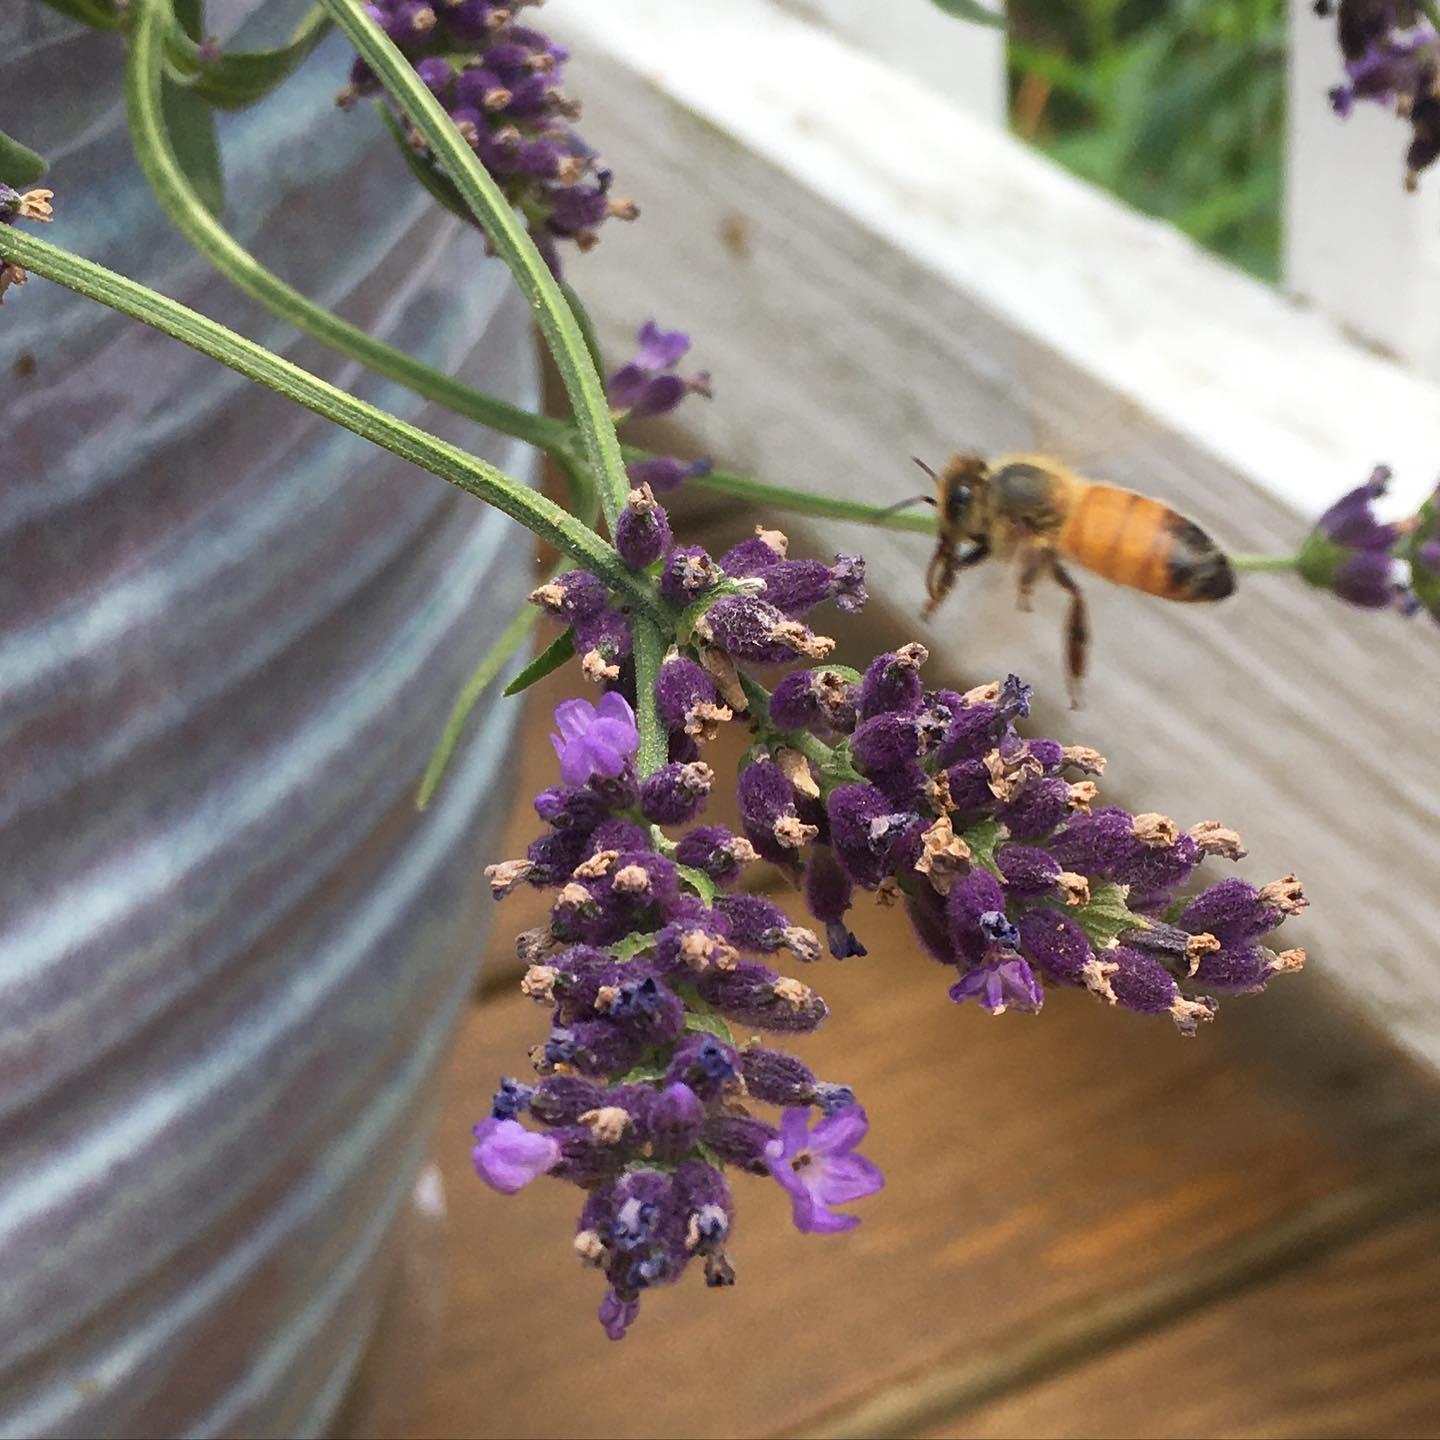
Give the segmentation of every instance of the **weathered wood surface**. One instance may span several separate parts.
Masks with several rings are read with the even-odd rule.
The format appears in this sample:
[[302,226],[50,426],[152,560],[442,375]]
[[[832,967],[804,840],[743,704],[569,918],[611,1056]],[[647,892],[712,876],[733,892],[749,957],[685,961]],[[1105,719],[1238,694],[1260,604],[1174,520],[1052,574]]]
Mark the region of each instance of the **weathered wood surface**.
[[1436,1303],[1436,1255],[1440,1250],[1440,1220],[1431,1215],[1388,1229],[1305,1270],[1043,1386],[940,1425],[930,1434],[962,1440],[999,1440],[1012,1436],[1165,1440],[1217,1435],[1232,1437],[1339,1437],[1383,1440],[1440,1435],[1440,1307]]
[[[911,453],[937,459],[963,443],[990,450],[1033,441],[1037,427],[1072,442],[1104,475],[1175,503],[1236,551],[1293,547],[1311,515],[1383,457],[1396,465],[1413,499],[1432,483],[1440,441],[1440,390],[1345,340],[1334,326],[1223,266],[1166,227],[1135,215],[836,37],[749,0],[709,8],[657,0],[553,1],[546,18],[575,47],[575,87],[618,175],[648,213],[589,257],[581,285],[615,354],[646,315],[691,330],[718,397],[682,411],[698,446],[732,466],[804,488],[890,501],[916,490]],[[1066,728],[1110,755],[1119,788],[1186,822],[1215,815],[1245,832],[1258,873],[1301,872],[1325,924],[1309,933],[1315,966],[1416,1054],[1440,1064],[1440,891],[1440,758],[1432,739],[1440,699],[1440,652],[1429,624],[1355,612],[1282,576],[1249,576],[1237,597],[1216,608],[1170,605],[1089,582],[1096,642],[1087,710]],[[1058,697],[1060,602],[1043,594],[1032,617],[1015,615],[1009,576],[984,571],[968,577],[934,625],[905,624],[937,652],[936,670],[986,676],[1014,669]],[[922,537],[791,524],[806,546],[865,550],[875,591],[910,618],[921,604]]]
[[[1413,1186],[1374,1178],[1412,1142],[1427,1099],[1389,1057],[1316,1006],[1304,976],[1227,1008],[1197,1041],[1182,1041],[1167,1024],[1105,1009],[1076,993],[1057,994],[1041,1016],[989,1018],[947,1002],[944,972],[915,951],[889,911],[861,913],[869,958],[812,967],[805,975],[832,1002],[833,1019],[800,1049],[821,1075],[853,1083],[872,1115],[872,1152],[889,1183],[851,1236],[797,1236],[778,1186],[739,1178],[738,1288],[709,1293],[696,1283],[646,1297],[642,1319],[622,1346],[606,1342],[593,1315],[601,1287],[568,1254],[579,1192],[549,1181],[508,1200],[484,1189],[468,1169],[469,1126],[483,1115],[498,1075],[526,1073],[526,1051],[546,1030],[545,1012],[495,981],[512,965],[505,936],[531,920],[507,900],[486,965],[485,998],[472,1009],[455,1052],[438,1144],[449,1199],[448,1308],[414,1436],[757,1436],[789,1433],[908,1434],[913,1415],[938,1417],[925,1382],[983,1354],[991,1367],[1065,1326],[1114,1344],[1113,1308],[1154,1292],[1160,1313],[1180,1313],[1242,1246],[1238,1283],[1277,1252],[1282,1267],[1416,1202]],[[555,682],[535,690],[522,785],[549,780],[548,718]],[[513,852],[535,828],[522,800],[511,825]],[[1213,1434],[1229,1433],[1229,1413],[1217,1402]],[[734,745],[713,758],[721,773],[734,761]],[[1244,1327],[1224,1343],[1246,1345]]]

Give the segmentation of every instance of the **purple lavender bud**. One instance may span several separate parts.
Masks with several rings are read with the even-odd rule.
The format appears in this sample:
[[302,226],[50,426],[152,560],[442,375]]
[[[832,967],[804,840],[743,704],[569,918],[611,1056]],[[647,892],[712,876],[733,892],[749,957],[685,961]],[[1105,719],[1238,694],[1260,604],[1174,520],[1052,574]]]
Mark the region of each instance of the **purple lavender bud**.
[[831,592],[838,609],[847,614],[858,613],[868,601],[868,593],[864,585],[865,562],[863,557],[837,554],[831,572]]
[[581,656],[582,670],[588,679],[595,681],[619,679],[619,663],[632,655],[632,641],[629,624],[625,616],[617,611],[608,609],[575,622],[575,649]]
[[1350,603],[1366,608],[1385,608],[1395,603],[1397,594],[1395,570],[1391,552],[1401,534],[1400,526],[1380,522],[1372,506],[1385,492],[1391,475],[1387,467],[1379,466],[1365,484],[1346,494],[1321,516],[1302,546],[1296,567],[1303,578],[1314,585],[1331,590]]
[[998,1016],[1010,1008],[1034,1013],[1043,1006],[1044,995],[1029,966],[1022,957],[1013,956],[994,960],[970,969],[948,992],[951,1000],[958,1003],[974,998],[988,1013]]
[[714,1036],[697,1032],[689,1034],[677,1045],[664,1077],[666,1084],[684,1083],[703,1100],[711,1100],[732,1089],[740,1073],[739,1056],[737,1051]]
[[809,962],[819,958],[818,941],[811,931],[791,923],[788,916],[776,905],[760,896],[742,894],[717,896],[715,907],[728,926],[730,942],[739,949],[764,954],[773,953],[787,946],[798,959]]
[[714,725],[730,718],[730,711],[719,704],[714,682],[698,663],[686,657],[672,655],[662,663],[656,680],[655,691],[657,706],[661,717],[669,729],[695,735],[713,733]]
[[785,676],[776,686],[771,696],[770,717],[773,724],[781,730],[796,732],[821,726],[823,722],[816,672],[808,670],[797,670]]
[[819,561],[804,559],[791,560],[786,559],[752,573],[765,584],[764,600],[793,618],[798,618],[828,599],[833,591],[831,569]]
[[995,851],[995,862],[1003,878],[1007,895],[1022,900],[1035,900],[1055,897],[1059,892],[1057,880],[1062,871],[1061,865],[1043,849],[1019,845],[1004,845]]
[[527,1109],[536,1092],[536,1087],[525,1085],[510,1077],[503,1077],[492,1101],[492,1117],[501,1120],[512,1120]]
[[613,373],[606,386],[612,407],[636,417],[670,413],[692,390],[708,395],[708,376],[698,375],[687,380],[674,372],[674,368],[689,350],[690,340],[682,331],[663,332],[650,320],[637,333],[638,349],[634,359]]
[[687,764],[667,764],[641,782],[640,803],[642,813],[647,820],[660,825],[684,823],[696,817],[704,807],[713,785],[713,770],[701,761]]
[[599,1307],[598,1316],[607,1338],[613,1341],[621,1341],[639,1314],[639,1301],[634,1298],[622,1299],[614,1289],[609,1289]]
[[1398,591],[1398,572],[1394,559],[1386,552],[1365,551],[1349,555],[1339,561],[1330,574],[1328,587],[1343,600],[1358,607],[1374,609],[1387,608],[1396,604]]
[[722,556],[719,563],[724,573],[732,578],[756,578],[786,559],[786,549],[778,532],[761,530],[755,536],[733,547]]
[[627,1072],[637,1064],[644,1052],[645,1042],[607,1020],[582,1021],[554,1030],[544,1049],[545,1059],[551,1064],[570,1064],[582,1073],[601,1078],[610,1078]]
[[1198,985],[1224,992],[1238,993],[1262,990],[1271,974],[1271,968],[1266,956],[1258,946],[1242,946],[1221,947],[1199,956],[1192,979]]
[[928,659],[928,652],[923,645],[914,643],[901,647],[898,651],[878,656],[867,669],[860,686],[859,715],[864,720],[886,712],[906,712],[918,709],[922,701],[923,689],[918,670]]
[[780,1051],[765,1049],[757,1046],[741,1051],[740,1062],[748,1093],[755,1099],[764,1103],[780,1106],[808,1105],[815,1102],[817,1095],[817,1082],[814,1073],[798,1059]]
[[602,797],[590,786],[553,786],[541,791],[533,802],[538,818],[558,830],[574,830],[583,834],[591,833],[606,817],[609,808]]
[[552,1075],[544,1078],[535,1089],[530,1105],[531,1113],[548,1125],[558,1127],[575,1125],[582,1114],[601,1108],[605,1104],[606,1090],[592,1082],[573,1075]]
[[778,1139],[779,1133],[774,1127],[750,1116],[736,1113],[721,1113],[708,1118],[701,1132],[702,1142],[723,1162],[734,1165],[746,1173],[754,1175],[765,1175],[771,1172],[766,1156],[767,1147]]
[[1046,843],[1046,848],[1065,869],[1094,877],[1112,878],[1116,869],[1134,856],[1136,847],[1133,816],[1113,806],[1094,810],[1091,814],[1073,816],[1061,830]]
[[1070,787],[1064,780],[1040,778],[1025,784],[1016,797],[1008,803],[997,806],[995,815],[1004,825],[1012,838],[1018,840],[1038,840],[1050,834],[1071,812]]
[[619,985],[605,1012],[611,1021],[629,1034],[643,1040],[648,1045],[664,1045],[677,1037],[684,1027],[685,1011],[682,1002],[651,974]]
[[785,663],[800,657],[823,658],[833,647],[833,641],[817,635],[801,621],[795,620],[755,595],[724,595],[708,608],[694,627],[702,639],[737,658],[760,664]]
[[650,842],[649,832],[645,827],[631,820],[616,817],[603,822],[592,832],[587,845],[587,855],[593,855],[602,851],[631,852],[647,848]]
[[985,958],[990,942],[983,921],[988,914],[1005,911],[1005,895],[998,881],[987,871],[975,869],[968,874],[954,879],[945,902],[949,935],[954,952],[967,968],[980,964]]
[[859,724],[851,737],[850,752],[852,760],[865,773],[895,770],[914,762],[922,752],[921,729],[917,721],[917,712],[885,713],[875,715]]
[[667,557],[660,578],[660,591],[666,598],[679,605],[688,605],[713,589],[721,577],[719,569],[702,546],[674,548]]
[[683,1155],[694,1146],[705,1118],[705,1107],[694,1091],[681,1081],[666,1086],[656,1097],[649,1118],[649,1133],[657,1154],[663,1157]]
[[1293,875],[1260,890],[1237,878],[1227,879],[1209,887],[1187,905],[1179,917],[1178,924],[1191,934],[1210,933],[1227,946],[1243,946],[1257,940],[1280,924],[1285,915],[1295,913],[1306,903],[1300,886]]
[[778,1032],[807,1033],[817,1028],[828,1017],[828,1008],[820,996],[797,980],[780,976],[766,966],[751,962],[742,962],[728,970],[710,970],[699,978],[696,987],[704,1000],[727,1017],[760,1029]]
[[775,763],[762,761],[747,766],[740,774],[737,787],[738,808],[746,834],[760,855],[776,864],[789,865],[794,863],[798,852],[814,835],[814,828],[803,825],[796,812],[796,793],[790,781]]
[[[733,1199],[721,1171],[704,1161],[692,1158],[677,1167],[674,1179],[687,1219],[687,1245],[697,1254],[708,1256],[719,1255],[729,1238],[733,1223]],[[712,1280],[707,1267],[707,1284],[733,1283],[733,1274],[726,1280]]]
[[1127,903],[1136,913],[1146,913],[1163,908],[1173,896],[1176,890],[1190,878],[1203,857],[1199,847],[1189,834],[1179,833],[1172,844],[1161,846],[1139,844],[1134,855],[1116,868],[1115,879],[1131,888]]
[[1182,1034],[1194,1035],[1197,1023],[1213,1018],[1214,1002],[1203,997],[1193,1000],[1181,996],[1172,976],[1158,960],[1127,946],[1116,946],[1104,951],[1104,963],[1116,967],[1107,977],[1110,989],[1118,1003],[1141,1013],[1152,1014],[1169,1013]]
[[655,967],[660,973],[688,978],[716,966],[733,963],[736,953],[728,938],[728,922],[712,912],[705,911],[700,915],[672,921],[656,935]]
[[671,530],[665,511],[655,499],[648,485],[641,485],[629,492],[626,503],[616,520],[615,545],[626,565],[633,569],[644,569],[656,562],[671,544]]
[[545,583],[531,593],[530,600],[567,624],[599,614],[608,608],[609,596],[606,587],[598,578],[586,571],[575,570],[566,572]]
[[445,25],[456,39],[479,45],[486,43],[492,38],[497,28],[497,12],[503,12],[504,7],[486,0],[464,0],[457,7],[445,9]]
[[649,319],[641,327],[636,336],[637,350],[632,363],[649,372],[656,372],[673,367],[686,355],[691,347],[690,337],[683,331],[661,331],[654,319]]
[[[870,771],[867,776],[872,785],[884,795],[893,811],[917,812],[928,805],[931,791],[929,776],[918,761],[911,761],[891,769]],[[904,844],[892,853],[893,868],[903,867],[918,858],[919,850],[914,836],[907,833]]]
[[1075,986],[1094,986],[1099,979],[1094,955],[1084,931],[1071,917],[1053,909],[1041,908],[1024,915],[1018,925],[1020,936],[1019,948],[1049,979]]
[[455,71],[450,62],[441,57],[433,56],[419,61],[415,67],[417,76],[433,94],[442,99],[455,77]]
[[918,837],[927,825],[917,814],[895,811],[887,797],[872,784],[853,784],[836,787],[828,796],[827,805],[832,845],[840,863],[855,883],[872,888],[898,867],[897,862],[918,857]]
[[690,830],[678,842],[675,857],[678,863],[703,872],[719,884],[730,884],[738,878],[746,864],[756,857],[756,852],[748,840],[733,835],[728,829],[718,826],[705,826]]
[[982,759],[961,761],[951,766],[943,773],[953,809],[963,815],[993,811],[995,798],[990,786],[990,773]]
[[977,761],[994,746],[996,737],[1004,723],[996,706],[986,702],[971,703],[962,701],[958,706],[951,707],[951,718],[945,734],[935,751],[936,762],[944,768],[967,761]]
[[617,777],[623,773],[638,749],[639,736],[633,711],[622,695],[612,691],[602,697],[598,706],[582,699],[566,700],[556,707],[554,718],[558,733],[552,733],[551,740],[559,759],[562,777],[569,785],[581,785],[593,776]]
[[828,847],[816,846],[811,852],[805,875],[804,889],[807,903],[812,915],[826,927],[827,939],[832,956],[839,959],[867,955],[866,948],[843,922],[851,904],[853,889],[850,879]]
[[472,1160],[478,1177],[500,1193],[513,1194],[541,1175],[553,1169],[561,1160],[561,1146],[552,1135],[528,1131],[514,1119],[500,1119],[492,1116],[474,1127],[475,1144],[472,1151]]
[[666,456],[656,456],[641,461],[631,462],[626,468],[627,477],[634,486],[647,485],[655,494],[665,494],[675,490],[688,479],[699,478],[709,474],[712,468],[712,461],[703,458],[688,464],[674,457]]
[[557,830],[537,838],[527,849],[527,859],[533,867],[528,877],[530,883],[538,887],[552,887],[564,884],[584,857],[587,844],[586,834],[577,830]]

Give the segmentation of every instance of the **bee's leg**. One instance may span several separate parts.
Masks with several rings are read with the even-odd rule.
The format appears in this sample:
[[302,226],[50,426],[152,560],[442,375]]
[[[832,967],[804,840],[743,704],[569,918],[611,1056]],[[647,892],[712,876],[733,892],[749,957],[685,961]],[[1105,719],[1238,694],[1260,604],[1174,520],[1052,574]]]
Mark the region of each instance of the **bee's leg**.
[[1071,709],[1081,708],[1081,684],[1085,671],[1090,637],[1086,602],[1077,584],[1052,552],[1050,559],[1051,572],[1057,582],[1071,597],[1065,632],[1067,677]]
[[959,570],[973,566],[988,557],[990,550],[989,543],[982,539],[975,542],[971,548],[962,555],[957,556],[952,545],[942,542],[937,548],[927,570],[926,583],[929,600],[922,613],[924,618],[929,619],[951,590]]
[[1032,541],[1021,548],[1017,578],[1018,583],[1017,606],[1023,613],[1032,610],[1032,593],[1035,582],[1051,563],[1051,552],[1040,544]]

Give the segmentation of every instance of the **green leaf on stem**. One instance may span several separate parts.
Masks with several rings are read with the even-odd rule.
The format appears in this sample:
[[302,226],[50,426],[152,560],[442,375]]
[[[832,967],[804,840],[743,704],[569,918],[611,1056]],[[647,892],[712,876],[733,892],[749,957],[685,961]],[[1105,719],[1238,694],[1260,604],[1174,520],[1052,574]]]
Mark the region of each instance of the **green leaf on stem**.
[[47,169],[47,162],[36,152],[0,131],[0,182],[17,189],[29,186],[42,177]]
[[521,693],[572,659],[575,654],[573,629],[567,629],[526,666],[505,688],[502,693],[506,697],[512,697]]
[[979,0],[931,0],[939,9],[952,17],[971,22],[1003,29],[1007,23],[1005,15],[992,10],[979,3]]
[[709,1034],[732,1046],[736,1043],[730,1027],[720,1015],[713,1013],[703,1013],[687,1012],[683,1028],[689,1031]]
[[1090,901],[1084,906],[1065,910],[1079,925],[1097,951],[1109,948],[1124,931],[1150,928],[1148,921],[1130,910],[1126,902],[1127,888],[1110,881],[1091,886]]
[[972,864],[978,864],[999,878],[1000,874],[994,858],[994,852],[998,841],[1000,828],[999,823],[993,819],[985,819],[963,829],[960,834],[970,848]]
[[[165,75],[162,84],[162,108],[163,120],[176,160],[194,190],[212,216],[220,216],[224,202],[223,174],[214,114],[208,103],[190,88]],[[193,41],[202,42],[204,26],[203,0],[175,0],[175,18]]]
[[196,68],[187,88],[214,107],[229,111],[243,109],[265,97],[298,69],[329,30],[331,22],[319,6],[312,6],[286,45],[273,49],[222,55],[214,61],[206,61],[195,55]]
[[106,0],[44,0],[50,8],[82,24],[101,30],[116,30],[121,28],[121,20],[114,7]]
[[607,947],[607,951],[618,961],[628,961],[637,955],[655,949],[656,935],[647,933],[630,934],[618,942]]
[[677,864],[676,869],[681,878],[693,889],[707,908],[713,906],[717,894],[714,882],[704,872],[692,867]]
[[457,188],[429,159],[416,151],[403,127],[389,106],[382,100],[377,99],[373,103],[412,174],[433,199],[469,225],[475,222]]

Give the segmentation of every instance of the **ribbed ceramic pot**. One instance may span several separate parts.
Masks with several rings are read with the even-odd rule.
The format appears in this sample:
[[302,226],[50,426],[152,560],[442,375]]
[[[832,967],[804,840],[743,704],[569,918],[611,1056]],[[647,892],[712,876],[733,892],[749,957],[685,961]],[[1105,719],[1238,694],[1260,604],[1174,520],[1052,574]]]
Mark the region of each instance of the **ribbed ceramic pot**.
[[[429,1142],[438,1066],[470,978],[484,912],[479,871],[505,807],[513,707],[483,711],[434,809],[417,818],[411,797],[454,693],[524,592],[530,548],[501,516],[150,331],[35,278],[0,310],[0,1054],[0,1430],[9,1435],[313,1435],[329,1424],[373,1325],[389,1238]],[[300,289],[442,368],[525,404],[537,390],[527,311],[473,234],[435,213],[369,115],[335,110],[347,53],[333,38],[274,98],[223,123],[229,226]],[[409,419],[423,415],[414,398],[326,355],[216,279],[166,224],[131,162],[123,119],[118,39],[80,31],[31,0],[0,4],[0,82],[4,126],[50,156],[58,217],[49,237],[155,285]],[[221,36],[246,19],[236,44],[270,43],[297,19],[291,0],[237,0],[211,14]],[[525,455],[474,425],[425,417],[454,441],[523,474]]]

